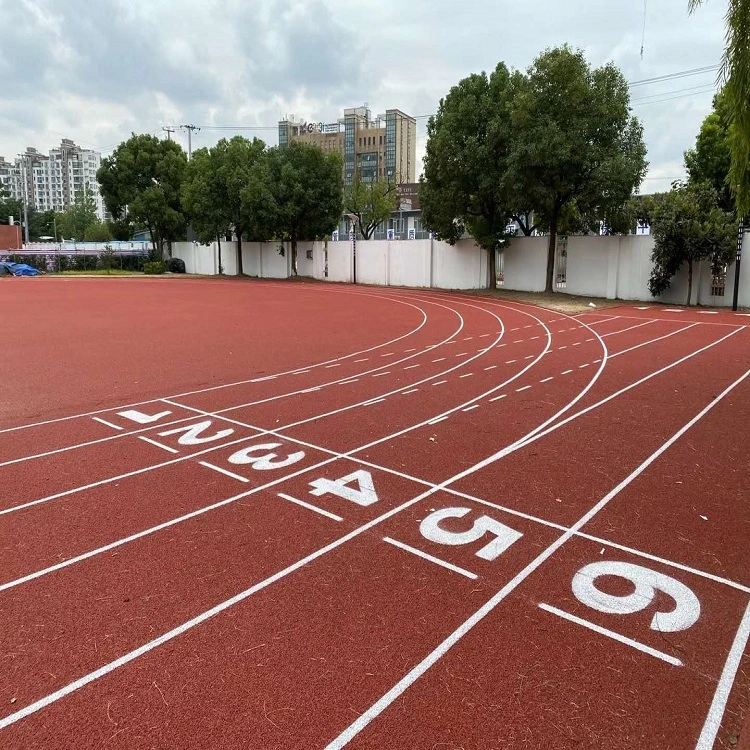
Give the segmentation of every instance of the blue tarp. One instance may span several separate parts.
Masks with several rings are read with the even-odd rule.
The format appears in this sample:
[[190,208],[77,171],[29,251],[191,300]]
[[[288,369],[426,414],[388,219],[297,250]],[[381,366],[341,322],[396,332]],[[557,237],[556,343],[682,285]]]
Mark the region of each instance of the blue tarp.
[[10,262],[6,261],[7,262],[0,262],[0,266],[5,267],[13,276],[32,276],[41,275],[40,271],[26,264]]

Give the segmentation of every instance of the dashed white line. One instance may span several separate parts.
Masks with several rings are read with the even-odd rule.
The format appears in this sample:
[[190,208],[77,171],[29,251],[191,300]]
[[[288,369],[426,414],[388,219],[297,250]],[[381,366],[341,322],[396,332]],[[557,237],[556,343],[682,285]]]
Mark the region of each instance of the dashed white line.
[[503,394],[492,398],[488,400],[491,402],[492,402],[500,400],[506,397],[507,395],[508,394]]
[[513,342],[514,344],[523,343],[524,340],[522,338],[521,340],[517,340]]
[[339,522],[343,521],[343,518],[337,515],[313,505],[299,499],[283,493],[277,493],[277,496],[288,501],[324,516]]
[[434,363],[438,363],[437,362],[443,361],[447,358],[445,357],[440,357],[442,358],[438,358],[431,361]]
[[582,342],[576,342],[572,345],[574,346],[578,346],[582,344]]
[[579,365],[579,369],[583,369],[591,365],[589,364],[591,363],[584,363],[586,364]]
[[562,346],[558,347],[558,350],[562,350],[567,349],[567,345]]
[[412,351],[416,351],[416,348],[412,348],[404,350],[405,353],[412,352]]
[[529,385],[528,385],[516,389],[515,388],[516,392],[521,392],[529,389],[533,386]]
[[541,380],[540,383],[545,383],[550,381],[554,379],[555,378],[551,376]]
[[208,462],[200,461],[198,463],[203,466],[225,475],[231,478],[233,478],[244,483],[249,483],[250,480],[242,476],[229,471],[220,467],[214,465]]
[[467,356],[468,353],[466,352],[462,352],[464,353],[459,353],[454,356],[459,357]]
[[408,395],[413,393],[418,392],[419,389],[417,388],[413,389],[412,389],[403,392],[403,395]]
[[536,355],[530,355],[525,357],[524,356],[524,360],[534,359]]
[[441,380],[443,381],[438,381],[432,384],[434,386],[435,386],[447,383],[449,381],[445,380]]
[[533,338],[532,336],[530,340],[536,340],[540,338],[540,336],[534,336]]
[[379,377],[391,374],[391,371],[388,371],[380,373],[374,374],[373,373],[372,377]]
[[354,383],[359,382],[359,378],[354,378],[345,381],[341,381],[340,385],[350,384]]
[[477,336],[481,338],[492,336],[491,335],[493,334],[487,333]]
[[461,410],[464,412],[468,412],[473,410],[479,408],[479,404],[475,404]]
[[310,372],[310,370],[299,370],[292,373],[294,375],[306,374]]
[[698,311],[698,314],[706,314],[715,315],[719,313],[716,311]]
[[124,428],[120,426],[116,425],[101,418],[93,416],[92,420],[96,421],[106,426],[119,431],[122,431]]
[[330,369],[332,368],[341,366],[341,364],[339,363],[335,363],[333,364],[327,365],[326,364],[325,369]]
[[469,377],[473,376],[473,373],[465,373],[467,374],[460,375],[459,378],[460,379]]
[[363,362],[368,361],[369,358],[364,358],[353,361],[356,363],[360,363]]
[[487,371],[498,368],[497,367],[497,365],[494,365],[486,367],[485,366],[484,370]]
[[176,454],[179,452],[173,448],[162,444],[145,436],[138,436],[142,441],[147,442],[166,451]]
[[251,383],[261,382],[269,380],[276,379],[277,375],[270,375],[272,376],[268,376],[254,379],[250,380]]
[[428,554],[418,549],[405,544],[389,537],[384,537],[383,540],[388,543],[447,569],[460,574],[473,580],[477,579],[477,575],[465,569],[459,567]]
[[379,355],[382,357],[387,357],[394,356],[394,353],[392,352],[388,353],[386,353]]
[[443,416],[438,418],[437,418],[428,422],[429,425],[433,425],[438,424],[438,423],[448,419],[448,416]]
[[414,365],[407,366],[403,368],[405,370],[412,369],[420,367],[420,364],[412,364]]
[[572,373],[574,371],[571,369],[564,371],[560,374],[565,375]]
[[471,336],[468,336],[470,337],[466,337],[463,339],[464,341],[471,340],[475,337]]
[[381,399],[376,399],[368,401],[363,403],[362,406],[368,406],[373,405],[384,402],[387,399],[383,398],[379,398]]
[[511,364],[517,362],[517,360],[515,359],[507,361],[506,360],[505,364]]

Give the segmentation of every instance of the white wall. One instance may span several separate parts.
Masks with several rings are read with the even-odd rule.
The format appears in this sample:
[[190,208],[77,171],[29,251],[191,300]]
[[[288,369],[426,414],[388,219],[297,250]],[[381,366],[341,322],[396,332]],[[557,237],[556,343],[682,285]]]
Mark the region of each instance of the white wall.
[[489,260],[487,252],[478,246],[474,240],[458,240],[455,246],[451,246],[446,243],[434,241],[433,256],[433,285],[438,288],[451,289],[474,289],[487,287]]
[[[564,292],[572,295],[595,296],[606,297],[608,289],[608,273],[611,255],[616,265],[620,237],[616,236],[569,236],[567,250],[566,285]],[[612,296],[616,293],[613,289]]]
[[503,249],[503,269],[504,275],[503,288],[511,290],[538,292],[545,289],[548,237],[518,237],[512,239],[508,245]]

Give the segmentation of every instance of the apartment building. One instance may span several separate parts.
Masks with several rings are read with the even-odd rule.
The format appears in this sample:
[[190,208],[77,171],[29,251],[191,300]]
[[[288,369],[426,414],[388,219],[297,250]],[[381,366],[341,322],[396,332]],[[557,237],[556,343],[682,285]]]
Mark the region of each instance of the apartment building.
[[315,144],[326,151],[338,151],[343,159],[343,180],[346,185],[352,184],[356,177],[365,182],[384,180],[398,183],[414,183],[416,178],[416,119],[397,109],[390,109],[374,118],[366,103],[363,107],[344,109],[344,117],[333,123],[297,121],[295,117],[288,117],[278,123],[279,146],[283,147],[295,141]]

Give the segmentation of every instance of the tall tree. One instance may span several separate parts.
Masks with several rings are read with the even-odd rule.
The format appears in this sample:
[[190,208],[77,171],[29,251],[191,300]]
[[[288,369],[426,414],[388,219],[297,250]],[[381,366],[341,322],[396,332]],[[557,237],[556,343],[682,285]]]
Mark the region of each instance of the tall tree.
[[545,51],[535,60],[511,105],[514,137],[509,162],[509,179],[517,204],[532,206],[549,232],[546,290],[552,292],[557,232],[561,218],[577,212],[580,216],[605,215],[609,210],[623,205],[641,181],[646,169],[646,152],[641,123],[630,114],[628,86],[619,69],[612,64],[592,70],[581,51],[574,51],[565,46]]
[[22,221],[22,206],[21,201],[11,197],[11,193],[0,184],[0,224],[8,225],[11,215],[14,221]]
[[346,188],[344,192],[344,211],[357,217],[358,229],[363,239],[368,240],[380,224],[389,218],[392,211],[397,207],[396,184],[385,181],[375,181],[366,183],[356,178],[354,184]]
[[489,255],[489,286],[496,287],[496,252],[503,242],[508,221],[522,201],[514,202],[507,189],[507,168],[513,134],[510,113],[510,104],[522,77],[519,73],[510,74],[505,65],[501,62],[489,76],[484,72],[467,77],[454,86],[440,103],[437,114],[428,120],[428,139],[420,192],[424,225],[450,244],[455,244],[467,230]]
[[252,235],[259,239],[278,239],[291,242],[292,272],[297,273],[297,242],[305,240],[315,240],[330,234],[337,226],[342,215],[343,201],[341,178],[342,164],[338,153],[325,151],[314,145],[294,142],[286,148],[270,148],[258,162],[242,195],[244,214]]
[[688,265],[688,290],[686,304],[690,304],[695,263],[706,259],[710,260],[715,273],[727,265],[734,257],[736,232],[732,213],[721,210],[717,191],[706,182],[695,184],[675,184],[670,192],[662,195],[651,207],[652,232],[656,241],[652,255],[653,267],[648,288],[655,297],[670,287],[672,278],[684,264]]
[[58,231],[61,237],[68,239],[75,239],[82,241],[89,227],[99,222],[95,198],[90,188],[86,187],[77,193],[74,203],[65,211],[58,215]]
[[[737,212],[740,217],[750,213],[750,0],[728,0],[728,7],[726,17],[726,45],[722,63],[721,76],[725,82],[724,90],[730,115],[729,137],[731,158],[729,173],[729,186],[734,195]],[[689,12],[693,12],[705,0],[688,0]]]
[[243,191],[250,181],[253,169],[265,150],[265,143],[256,137],[251,141],[241,136],[235,136],[230,140],[222,139],[210,150],[210,161],[217,178],[212,184],[211,194],[218,198],[223,206],[225,214],[236,236],[237,262],[237,273],[243,275],[242,254],[242,237],[248,234],[252,224],[252,217],[248,217],[243,206]]
[[713,98],[713,111],[704,119],[694,147],[684,153],[686,169],[691,183],[708,182],[718,193],[721,207],[727,211],[733,211],[735,206],[729,183],[729,174],[731,166],[731,155],[729,134],[731,119],[726,93],[722,90]]
[[105,205],[115,221],[122,221],[126,216],[132,221],[145,227],[151,234],[153,258],[162,259],[164,252],[164,243],[179,238],[184,232],[185,222],[180,201],[180,188],[187,162],[186,154],[175,141],[161,141],[154,136],[133,134],[130,139],[120,144],[110,157],[103,159],[97,175]]

